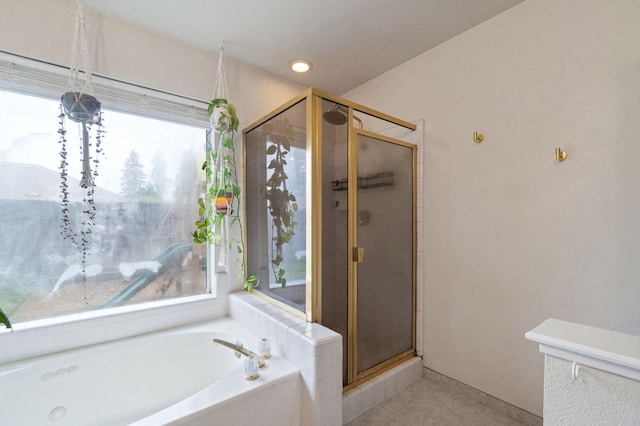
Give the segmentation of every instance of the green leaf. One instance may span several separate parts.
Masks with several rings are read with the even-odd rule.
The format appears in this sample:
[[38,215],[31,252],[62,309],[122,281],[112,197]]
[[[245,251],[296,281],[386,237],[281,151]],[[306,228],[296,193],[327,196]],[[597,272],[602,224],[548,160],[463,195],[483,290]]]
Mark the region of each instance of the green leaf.
[[232,139],[229,137],[225,138],[221,141],[221,146],[226,147],[224,148],[232,149],[233,147]]
[[223,104],[227,106],[228,102],[226,99],[222,98],[216,98],[211,101],[210,106],[214,106],[213,107]]

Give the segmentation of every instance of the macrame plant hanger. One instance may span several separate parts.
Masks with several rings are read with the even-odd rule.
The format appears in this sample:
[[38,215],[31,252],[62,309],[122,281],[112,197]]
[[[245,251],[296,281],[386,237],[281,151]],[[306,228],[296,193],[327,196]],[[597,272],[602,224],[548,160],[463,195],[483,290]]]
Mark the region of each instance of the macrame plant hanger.
[[[59,120],[59,142],[61,146],[60,154],[61,160],[59,169],[61,178],[62,236],[73,243],[81,255],[83,282],[86,282],[86,262],[90,244],[91,233],[95,223],[96,208],[94,203],[95,185],[95,179],[98,175],[97,168],[102,151],[101,144],[103,133],[101,107],[100,103],[93,95],[92,76],[90,66],[85,19],[83,8],[83,0],[79,0],[71,51],[70,72],[67,92],[62,95],[61,100]],[[81,138],[82,168],[80,186],[84,189],[81,224],[78,230],[74,229],[73,223],[70,212],[71,204],[68,182],[68,168],[65,117],[81,125]],[[97,125],[93,156],[91,152],[90,132],[92,125]],[[90,169],[93,162],[93,171]]]
[[[210,118],[210,125],[213,135],[213,150],[216,154],[212,159],[212,176],[217,192],[213,195],[216,208],[218,214],[222,212],[227,216],[222,219],[220,230],[220,251],[218,265],[229,274],[229,255],[231,243],[230,226],[230,217],[237,209],[237,200],[235,196],[226,192],[225,188],[237,187],[237,177],[235,167],[235,154],[233,144],[233,130],[231,125],[221,125],[225,120],[221,120],[215,106]],[[213,99],[223,99],[228,101],[228,91],[223,56],[224,46],[220,45],[219,58],[213,95]]]

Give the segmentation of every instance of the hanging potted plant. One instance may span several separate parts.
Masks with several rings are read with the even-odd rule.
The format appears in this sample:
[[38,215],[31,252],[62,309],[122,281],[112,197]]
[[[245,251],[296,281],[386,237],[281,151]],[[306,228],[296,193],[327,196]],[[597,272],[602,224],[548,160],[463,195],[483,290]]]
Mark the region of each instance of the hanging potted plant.
[[[233,141],[239,126],[239,121],[234,105],[228,102],[225,71],[223,61],[224,46],[220,46],[219,60],[213,100],[207,105],[212,137],[207,141],[204,161],[202,167],[205,173],[206,190],[203,197],[198,199],[198,212],[200,219],[195,222],[195,230],[192,235],[196,244],[216,245],[220,247],[219,265],[229,273],[228,261],[233,248],[235,247],[236,266],[240,269],[238,278],[243,284],[243,288],[249,292],[259,284],[259,279],[254,275],[247,276],[244,254],[244,245],[242,225],[239,214],[241,188],[238,183],[237,170]],[[239,229],[237,237],[229,231],[236,225]]]
[[[194,243],[199,244],[215,245],[220,247],[219,265],[229,272],[228,262],[231,250],[235,247],[236,264],[240,270],[238,278],[242,281],[244,289],[249,292],[260,283],[255,275],[247,276],[244,258],[244,245],[242,225],[239,215],[239,198],[241,191],[238,181],[233,141],[239,126],[239,120],[234,106],[228,102],[226,94],[226,81],[223,60],[223,48],[221,46],[214,99],[208,104],[208,113],[213,136],[207,141],[205,157],[202,167],[205,173],[206,190],[203,196],[198,199],[198,213],[200,218],[195,222],[195,230],[192,235]],[[230,231],[233,226],[239,226],[239,237],[234,236]]]
[[[224,98],[216,98],[211,101],[208,108],[208,113],[211,117],[211,128],[215,131],[214,140],[207,143],[205,160],[202,166],[206,176],[207,188],[203,197],[198,199],[199,213],[200,219],[195,222],[196,228],[192,235],[194,243],[220,246],[222,250],[220,257],[222,266],[226,267],[230,250],[235,247],[235,252],[239,258],[240,277],[243,281],[243,288],[250,292],[258,283],[258,279],[255,275],[247,276],[244,259],[244,245],[241,220],[238,215],[241,189],[238,183],[233,139],[238,129],[239,123],[235,107]],[[240,228],[239,237],[231,237],[229,228],[236,225]]]
[[[98,166],[102,152],[102,141],[104,133],[100,101],[88,93],[93,91],[88,55],[84,14],[80,0],[77,13],[74,37],[73,41],[69,83],[70,90],[63,94],[60,101],[59,128],[60,159],[61,221],[61,233],[64,239],[70,240],[80,254],[83,283],[86,283],[86,263],[91,245],[92,232],[95,225],[96,210],[94,197],[95,193],[95,180],[98,175]],[[82,155],[82,168],[80,184],[84,191],[80,213],[79,227],[71,213],[71,203],[68,180],[69,175],[65,117],[81,125],[82,131],[82,137],[80,148]],[[84,86],[80,86],[80,58],[84,64]],[[91,144],[90,135],[93,126],[96,126],[95,144]],[[90,164],[93,163],[93,171]]]
[[237,181],[237,177],[233,139],[238,128],[239,123],[234,106],[225,99],[216,98],[209,104],[208,113],[211,117],[211,126],[216,132],[213,143],[209,140],[206,147],[205,160],[202,166],[207,184],[207,189],[204,196],[198,199],[200,220],[196,221],[196,229],[193,234],[194,242],[218,245],[222,243],[224,229],[222,225],[226,216],[231,216],[235,211],[233,207],[241,191]]

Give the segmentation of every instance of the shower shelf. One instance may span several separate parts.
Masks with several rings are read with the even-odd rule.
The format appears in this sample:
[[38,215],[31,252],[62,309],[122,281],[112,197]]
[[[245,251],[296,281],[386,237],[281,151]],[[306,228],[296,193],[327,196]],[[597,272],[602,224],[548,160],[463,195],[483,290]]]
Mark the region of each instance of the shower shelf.
[[[382,172],[360,177],[358,177],[358,188],[363,189],[375,188],[387,186],[392,186],[394,183],[394,176],[393,172]],[[338,180],[332,181],[332,191],[343,191],[348,189],[348,178],[344,178]]]

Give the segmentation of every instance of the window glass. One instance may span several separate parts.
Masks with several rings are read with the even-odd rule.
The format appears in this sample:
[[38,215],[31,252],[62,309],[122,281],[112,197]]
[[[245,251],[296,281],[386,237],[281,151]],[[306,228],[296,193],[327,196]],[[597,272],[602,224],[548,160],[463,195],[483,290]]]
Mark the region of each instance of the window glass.
[[[62,236],[59,101],[0,90],[0,252],[0,307],[16,322],[93,309],[204,293],[206,289],[206,253],[202,246],[193,246],[191,238],[197,214],[197,199],[203,191],[202,174],[200,170],[207,134],[205,129],[103,109],[102,155],[92,155],[92,160],[99,160],[95,182],[95,223],[87,237],[88,242],[83,275],[81,253],[73,243]],[[84,190],[80,187],[82,126],[66,118],[65,122],[68,157],[69,218],[75,232],[82,230],[83,209],[87,209]],[[89,131],[91,143],[95,146],[97,130],[95,124]],[[92,170],[97,166],[91,161]]]

